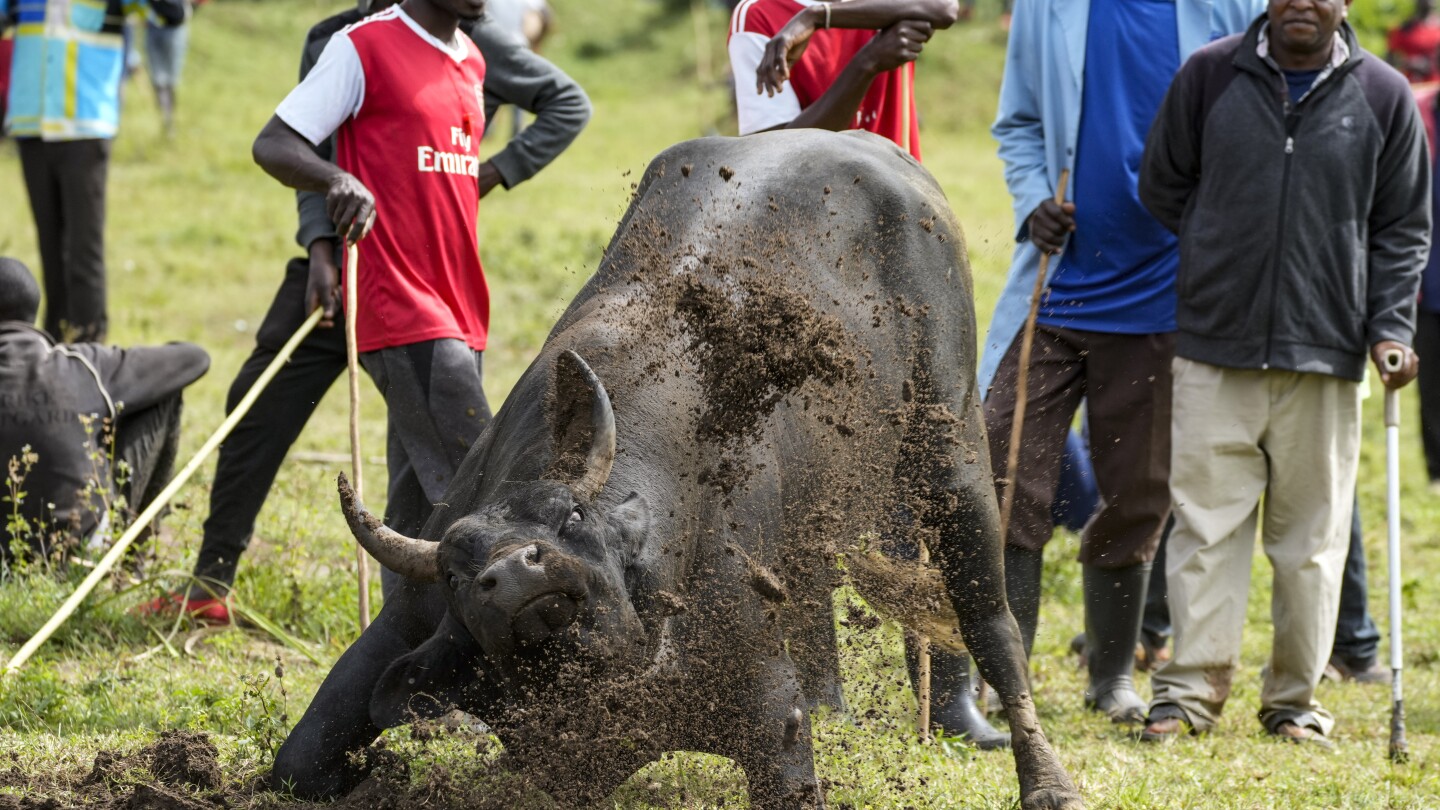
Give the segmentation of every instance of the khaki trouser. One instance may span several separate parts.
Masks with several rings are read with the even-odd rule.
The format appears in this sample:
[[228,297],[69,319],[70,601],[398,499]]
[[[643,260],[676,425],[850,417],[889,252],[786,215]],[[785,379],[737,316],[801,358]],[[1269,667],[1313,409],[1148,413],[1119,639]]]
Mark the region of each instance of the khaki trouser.
[[1358,383],[1320,374],[1228,369],[1178,358],[1174,362],[1171,487],[1175,528],[1168,542],[1166,572],[1175,638],[1174,657],[1154,675],[1152,710],[1165,703],[1180,707],[1198,732],[1213,729],[1229,695],[1240,652],[1260,502],[1264,496],[1263,548],[1273,567],[1272,651],[1262,690],[1260,720],[1270,731],[1286,720],[1329,733],[1335,720],[1313,697],[1329,655],[1334,634],[1358,462],[1360,390]]

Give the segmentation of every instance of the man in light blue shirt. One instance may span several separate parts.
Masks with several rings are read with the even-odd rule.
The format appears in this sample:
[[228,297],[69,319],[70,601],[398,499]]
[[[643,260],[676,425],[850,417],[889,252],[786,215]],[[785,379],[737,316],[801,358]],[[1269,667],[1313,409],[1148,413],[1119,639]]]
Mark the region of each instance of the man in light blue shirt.
[[[1019,376],[1017,335],[1025,317],[1042,250],[1055,256],[1040,309],[1029,375],[1028,405],[1006,549],[1007,594],[1029,650],[1038,620],[1042,549],[1054,531],[1051,510],[1069,424],[1082,399],[1086,401],[1094,467],[1102,504],[1082,535],[1090,683],[1085,703],[1118,722],[1143,723],[1146,703],[1136,694],[1130,674],[1151,563],[1169,510],[1170,399],[1175,305],[1176,239],[1148,214],[1138,198],[1138,170],[1149,126],[1177,69],[1190,53],[1212,40],[1243,29],[1264,10],[1263,0],[1020,0],[1015,10],[997,119],[994,129],[1016,215],[1017,245],[1011,271],[986,340],[979,371],[998,492],[1002,492]],[[1073,175],[1066,203],[1052,201],[1062,169]]]

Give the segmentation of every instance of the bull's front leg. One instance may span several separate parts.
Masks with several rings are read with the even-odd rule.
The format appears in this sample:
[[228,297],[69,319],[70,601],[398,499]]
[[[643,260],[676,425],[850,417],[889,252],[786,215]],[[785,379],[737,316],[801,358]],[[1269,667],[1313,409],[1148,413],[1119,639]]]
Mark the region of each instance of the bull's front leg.
[[271,788],[308,799],[331,798],[347,792],[365,777],[365,771],[352,762],[350,755],[370,745],[382,730],[372,721],[370,694],[390,664],[413,649],[431,633],[445,610],[443,603],[427,598],[424,589],[407,583],[396,590],[373,623],[340,658],[326,678],[299,723],[292,730],[276,756],[271,775]]
[[821,810],[825,806],[824,797],[815,775],[810,724],[795,663],[783,654],[758,663],[753,681],[741,687],[734,716],[738,721],[714,750],[734,760],[746,774],[751,808],[758,810]]
[[941,523],[940,541],[933,550],[961,625],[961,632],[981,674],[1002,699],[1007,714],[1024,810],[1080,810],[1084,803],[1040,727],[1029,686],[1028,666],[1018,626],[1009,610],[1004,587],[1003,557],[992,485],[982,438],[980,459],[965,468],[983,469],[986,475],[977,474],[945,499],[954,508]]

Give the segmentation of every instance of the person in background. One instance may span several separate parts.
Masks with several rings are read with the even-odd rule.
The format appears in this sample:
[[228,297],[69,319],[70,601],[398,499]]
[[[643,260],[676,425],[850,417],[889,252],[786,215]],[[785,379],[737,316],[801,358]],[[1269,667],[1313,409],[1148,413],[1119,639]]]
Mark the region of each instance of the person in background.
[[[1423,360],[1418,380],[1422,443],[1430,491],[1440,495],[1440,251],[1434,250],[1435,238],[1432,234],[1432,250],[1423,274],[1418,305],[1416,333],[1416,350]],[[1432,166],[1436,164],[1435,134],[1440,125],[1440,93],[1435,85],[1415,88],[1416,99],[1425,121],[1431,146]]]
[[959,16],[956,0],[925,0],[909,3],[892,0],[852,0],[843,3],[824,0],[747,0],[734,9],[727,48],[736,87],[739,130],[741,135],[782,128],[863,129],[890,139],[920,160],[919,128],[914,95],[914,62],[936,28],[949,28]]
[[[229,597],[239,562],[253,535],[255,523],[287,453],[330,388],[347,367],[345,340],[334,289],[342,260],[340,238],[327,210],[325,195],[304,191],[298,193],[299,229],[295,238],[308,257],[292,259],[256,336],[256,346],[230,388],[226,409],[233,409],[313,309],[324,307],[323,323],[305,339],[221,448],[192,586],[141,606],[143,613],[166,613],[181,609],[204,623],[230,623]],[[591,114],[590,102],[581,87],[558,67],[538,56],[491,20],[484,18],[472,25],[461,25],[486,59],[486,74],[483,89],[487,119],[502,102],[533,112],[535,122],[485,163],[483,173],[508,190],[530,179],[556,159],[583,130]],[[312,71],[333,34],[391,6],[389,0],[362,1],[357,8],[331,16],[309,29],[300,60],[300,81]],[[335,144],[331,138],[316,148],[320,158],[333,161]]]
[[166,136],[173,136],[176,92],[183,71],[189,38],[189,19],[197,5],[186,3],[186,19],[178,25],[168,25],[152,11],[146,14],[144,47],[145,55],[145,66],[162,116],[163,128]]
[[180,435],[183,390],[206,373],[210,358],[199,346],[183,343],[125,349],[92,343],[60,344],[34,325],[39,312],[40,290],[29,268],[13,258],[0,257],[0,465],[20,479],[23,497],[7,517],[8,532],[0,533],[0,563],[11,564],[15,550],[46,559],[84,544],[103,543],[109,540],[111,508],[118,507],[122,521],[133,520],[170,481]]
[[[487,0],[485,16],[494,25],[496,30],[508,33],[530,50],[538,53],[542,42],[549,34],[553,21],[553,14],[546,0]],[[517,137],[524,128],[524,110],[514,106],[512,121],[511,137]],[[487,133],[493,131],[493,119]]]
[[[8,29],[13,26],[13,21],[0,20],[0,122],[4,122],[7,101],[14,47],[14,40]],[[0,125],[0,141],[5,137],[4,127]]]
[[[1015,208],[1016,246],[1008,278],[996,308],[978,368],[997,494],[1004,498],[1007,458],[1017,399],[1020,346],[1042,253],[1056,256],[1041,303],[1028,375],[1029,391],[1005,553],[1006,595],[1030,654],[1039,619],[1044,548],[1053,535],[1052,508],[1066,440],[1075,411],[1084,400],[1095,481],[1103,504],[1086,525],[1081,540],[1086,633],[1090,648],[1085,705],[1119,723],[1143,723],[1146,703],[1135,691],[1132,669],[1153,560],[1170,507],[1170,373],[1175,331],[1175,280],[1179,257],[1175,237],[1146,212],[1139,199],[1136,170],[1152,120],[1173,75],[1187,57],[1218,35],[1241,30],[1264,9],[1260,0],[1180,2],[1021,0],[1015,8],[996,123],[992,127]],[[1062,171],[1074,168],[1066,202],[1053,201]]]
[[[4,129],[18,141],[23,174],[36,226],[44,281],[45,331],[60,341],[104,342],[108,329],[104,243],[106,190],[111,146],[118,129],[120,85],[124,62],[122,29],[127,13],[153,11],[168,24],[179,24],[185,16],[184,0],[106,0],[94,3],[74,3],[67,0],[0,0],[0,20],[14,19],[17,29]],[[70,55],[62,61],[53,57],[60,53]]]
[[[936,28],[949,28],[959,17],[959,6],[953,1],[912,3],[870,0],[831,3],[808,0],[747,0],[734,9],[728,47],[736,94],[740,135],[775,129],[813,127],[835,130],[864,129],[888,138],[919,160],[921,156],[912,64]],[[930,649],[933,696],[930,721],[949,735],[963,737],[982,750],[1008,747],[1010,737],[993,728],[977,705],[969,655]],[[918,637],[906,637],[905,656],[912,683],[917,679],[919,655]],[[884,541],[893,555],[915,558],[919,548],[907,540],[886,537]],[[832,645],[823,627],[815,629],[816,649]],[[838,706],[842,703],[838,695],[821,699]],[[813,652],[815,659],[829,654]]]
[[1415,83],[1440,81],[1440,62],[1437,58],[1437,53],[1440,49],[1440,17],[1435,12],[1433,0],[1416,0],[1414,11],[1400,26],[1389,32],[1387,40],[1388,48],[1387,60],[1404,74],[1410,82]]
[[[1171,488],[1176,524],[1167,548],[1167,579],[1175,636],[1174,655],[1151,679],[1154,694],[1142,740],[1156,742],[1213,730],[1227,701],[1240,654],[1257,526],[1273,571],[1272,647],[1261,693],[1259,719],[1268,733],[1284,741],[1329,748],[1334,718],[1316,699],[1316,688],[1332,651],[1347,553],[1360,448],[1360,385],[1369,356],[1386,388],[1399,389],[1417,375],[1414,303],[1429,249],[1431,190],[1424,126],[1404,76],[1362,49],[1345,19],[1349,0],[1270,0],[1268,11],[1243,34],[1226,38],[1199,52],[1180,69],[1150,132],[1141,168],[1140,193],[1149,210],[1180,237],[1184,258],[1179,272]],[[1393,352],[1402,360],[1393,371],[1382,360]]]

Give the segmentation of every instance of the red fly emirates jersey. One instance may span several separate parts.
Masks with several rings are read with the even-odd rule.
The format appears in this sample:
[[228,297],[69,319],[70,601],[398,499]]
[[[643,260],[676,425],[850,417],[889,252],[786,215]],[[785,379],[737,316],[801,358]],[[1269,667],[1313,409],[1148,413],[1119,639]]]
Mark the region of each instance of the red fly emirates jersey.
[[485,349],[489,317],[488,290],[478,253],[477,231],[479,144],[485,125],[482,86],[485,75],[484,58],[468,36],[456,36],[468,53],[459,62],[416,34],[402,19],[390,14],[362,21],[348,29],[364,74],[363,104],[336,133],[336,163],[370,189],[376,199],[376,223],[370,234],[359,242],[357,348],[364,352],[441,338],[459,338],[476,350]]
[[[914,64],[910,63],[880,75],[874,80],[858,110],[852,128],[866,130],[885,137],[902,146],[906,143],[902,133],[909,131],[909,151],[919,161],[921,156],[914,93]],[[816,101],[832,86],[848,63],[879,32],[865,29],[820,29],[815,32],[801,58],[791,69],[789,85],[798,98],[802,110]],[[743,0],[733,13],[730,36],[758,35],[768,40],[805,7],[816,3],[800,3],[795,0]],[[748,78],[748,86],[754,87],[753,72]],[[737,86],[746,86],[745,82],[737,82]]]

